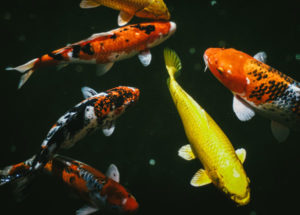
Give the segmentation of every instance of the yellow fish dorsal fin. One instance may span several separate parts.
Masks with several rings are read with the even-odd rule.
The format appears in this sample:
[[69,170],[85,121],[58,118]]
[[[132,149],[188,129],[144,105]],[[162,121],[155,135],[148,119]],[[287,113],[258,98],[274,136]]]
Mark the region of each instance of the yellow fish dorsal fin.
[[184,159],[190,161],[188,160],[192,160],[196,158],[192,150],[190,145],[188,144],[183,146],[179,149],[178,154],[179,156]]
[[243,148],[239,148],[241,149],[238,149],[235,151],[237,156],[241,162],[241,163],[245,163],[244,162],[246,158],[246,150]]
[[164,50],[164,56],[166,67],[170,77],[173,78],[175,78],[179,76],[180,72],[181,68],[182,70],[182,65],[180,59],[174,50],[173,50],[166,48]]
[[84,9],[88,8],[92,8],[100,6],[101,4],[94,0],[82,0],[80,4],[81,9],[82,8],[86,8]]
[[190,183],[192,186],[197,187],[203,186],[211,183],[212,181],[209,177],[204,169],[199,169],[195,174],[192,179]]

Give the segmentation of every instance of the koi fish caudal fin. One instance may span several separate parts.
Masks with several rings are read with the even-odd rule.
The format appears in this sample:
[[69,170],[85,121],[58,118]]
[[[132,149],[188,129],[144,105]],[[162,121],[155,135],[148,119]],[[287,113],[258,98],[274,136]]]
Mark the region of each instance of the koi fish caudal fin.
[[[182,69],[182,65],[180,59],[174,50],[173,50],[166,48],[164,50],[164,57],[167,70],[171,79],[173,78],[176,79],[180,74],[180,70]],[[167,81],[169,84],[169,79]]]
[[14,68],[12,67],[7,67],[6,70],[16,70],[22,73],[25,73],[21,76],[20,81],[18,87],[19,90],[29,78],[32,74],[34,71],[34,69],[33,69],[36,63],[39,59],[37,58],[34,59],[20,66]]

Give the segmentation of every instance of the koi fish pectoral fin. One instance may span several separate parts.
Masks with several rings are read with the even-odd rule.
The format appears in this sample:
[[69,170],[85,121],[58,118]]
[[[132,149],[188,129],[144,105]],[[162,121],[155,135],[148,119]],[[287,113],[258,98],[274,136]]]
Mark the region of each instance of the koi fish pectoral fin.
[[197,187],[203,186],[211,183],[212,181],[209,177],[204,169],[199,169],[195,174],[192,179],[190,183],[192,186]]
[[134,14],[131,14],[124,11],[120,11],[118,18],[118,24],[119,26],[123,26],[125,25],[133,18]]
[[82,87],[81,89],[83,96],[85,99],[89,98],[98,94],[97,91],[96,91],[93,89],[89,87]]
[[290,132],[289,128],[275,121],[271,121],[271,128],[273,136],[275,137],[278,142],[284,142],[287,138],[288,137]]
[[188,160],[192,160],[196,158],[196,157],[193,152],[191,147],[190,144],[188,144],[183,146],[179,149],[178,154],[179,156],[184,159],[190,161]]
[[235,151],[237,156],[241,162],[243,164],[246,158],[246,150],[243,148],[239,148],[241,149],[238,149]]
[[85,9],[97,7],[102,5],[101,4],[93,0],[82,0],[80,3],[80,7]]
[[107,177],[110,178],[115,181],[119,183],[120,179],[120,176],[117,166],[113,164],[111,164],[108,168],[106,174]]
[[251,119],[255,114],[254,110],[253,110],[245,104],[244,103],[241,99],[236,96],[234,96],[233,99],[233,110],[238,119],[242,121],[247,121]]
[[115,121],[113,120],[107,120],[104,124],[102,128],[103,134],[106,136],[111,136],[115,129]]
[[146,67],[146,66],[150,65],[152,58],[152,56],[150,50],[144,50],[146,51],[142,51],[138,56],[139,59],[142,64],[142,65]]
[[91,214],[99,210],[98,208],[87,205],[84,206],[76,211],[76,215],[86,215]]
[[111,63],[103,64],[99,64],[98,63],[96,72],[98,76],[102,76],[103,75],[110,70],[114,63],[112,61]]
[[261,51],[262,52],[259,52],[252,57],[259,61],[263,63],[266,63],[267,59],[267,54],[265,52]]

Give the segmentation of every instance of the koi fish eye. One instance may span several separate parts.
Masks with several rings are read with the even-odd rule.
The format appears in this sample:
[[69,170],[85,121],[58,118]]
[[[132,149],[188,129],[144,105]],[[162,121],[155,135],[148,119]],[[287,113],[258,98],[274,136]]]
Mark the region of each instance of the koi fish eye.
[[221,75],[223,75],[224,69],[222,67],[218,67],[217,70]]

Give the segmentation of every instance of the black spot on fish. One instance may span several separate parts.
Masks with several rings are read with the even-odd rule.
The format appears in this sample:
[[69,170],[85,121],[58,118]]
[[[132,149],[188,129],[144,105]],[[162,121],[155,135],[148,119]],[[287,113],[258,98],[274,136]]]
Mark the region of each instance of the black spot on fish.
[[64,60],[63,56],[59,53],[52,53],[52,52],[47,55],[51,57],[55,60],[59,60],[58,61]]
[[78,58],[79,56],[80,51],[81,49],[80,45],[73,45],[72,48],[73,48],[72,55],[73,58]]
[[149,35],[151,32],[155,31],[155,26],[153,25],[142,26],[139,24],[135,25],[133,25],[130,27],[137,28],[142,31],[146,31],[144,32]]
[[117,36],[116,34],[113,34],[110,38],[114,40],[118,37]]
[[90,43],[88,43],[82,47],[81,50],[85,53],[89,55],[93,55],[94,53],[92,46],[91,47]]
[[129,42],[129,39],[124,40],[127,42]]

